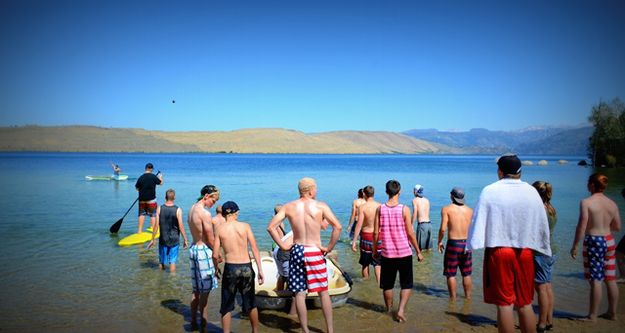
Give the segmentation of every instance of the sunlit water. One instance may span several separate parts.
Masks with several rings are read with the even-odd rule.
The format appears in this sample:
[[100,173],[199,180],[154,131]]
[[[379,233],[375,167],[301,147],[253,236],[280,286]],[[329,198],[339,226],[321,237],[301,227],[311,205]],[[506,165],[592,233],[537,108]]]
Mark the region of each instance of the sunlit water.
[[[109,235],[108,227],[120,218],[137,196],[133,181],[86,181],[84,175],[110,174],[109,160],[123,167],[123,172],[135,178],[141,174],[145,163],[150,162],[165,175],[165,185],[156,189],[160,204],[167,188],[174,188],[185,215],[204,184],[215,184],[222,190],[221,203],[233,199],[241,207],[240,220],[250,223],[262,250],[269,249],[271,242],[265,229],[274,205],[297,198],[297,181],[304,176],[316,178],[318,185],[318,199],[328,203],[345,227],[357,188],[370,184],[376,188],[377,201],[385,201],[384,184],[389,179],[398,179],[404,188],[400,201],[410,204],[412,185],[422,184],[432,204],[431,217],[435,234],[440,224],[440,208],[449,203],[449,190],[455,186],[464,186],[468,205],[474,206],[481,189],[496,180],[495,156],[264,155],[144,154],[0,154],[0,224],[4,253],[0,258],[0,331],[95,332],[141,332],[146,331],[171,332],[188,330],[191,287],[187,252],[181,251],[176,275],[159,271],[156,250],[147,251],[143,246],[117,247],[118,240],[136,231],[136,206],[126,217],[118,236]],[[588,195],[585,184],[591,168],[577,167],[576,162],[583,157],[521,157],[535,162],[546,158],[549,166],[524,166],[524,181],[545,180],[554,185],[554,204],[560,216],[555,231],[556,245],[559,251],[554,273],[557,316],[586,314],[588,286],[582,277],[582,261],[573,261],[568,255],[577,220],[579,200]],[[493,324],[495,309],[482,303],[482,250],[474,255],[475,298],[470,302],[448,303],[445,279],[442,275],[442,255],[436,252],[426,253],[424,263],[415,263],[415,291],[409,304],[408,317],[423,331],[452,330]],[[352,253],[345,241],[336,246],[340,264],[356,280],[348,304],[334,311],[337,331],[369,332],[375,326],[378,331],[405,331],[383,312],[381,293],[373,281],[361,281],[357,253]],[[264,310],[261,314],[262,331],[297,331],[297,325],[280,312]],[[625,183],[623,170],[603,170],[611,178],[607,194],[623,207],[619,192]],[[209,315],[211,330],[219,331],[219,289],[210,296]],[[323,329],[320,309],[310,312],[312,328]],[[248,331],[248,322],[240,321],[237,307],[234,324],[235,331]],[[558,159],[567,159],[570,163],[558,166]]]

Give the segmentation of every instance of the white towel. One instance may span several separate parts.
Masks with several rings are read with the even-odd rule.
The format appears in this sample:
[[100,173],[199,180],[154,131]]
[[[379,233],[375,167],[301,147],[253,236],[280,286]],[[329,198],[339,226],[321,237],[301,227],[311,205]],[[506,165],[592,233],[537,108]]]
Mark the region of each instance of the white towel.
[[502,179],[485,187],[481,193],[473,215],[469,231],[468,250],[474,250],[486,247],[500,247],[529,248],[551,257],[548,219],[542,201],[537,191],[529,184],[517,179]]

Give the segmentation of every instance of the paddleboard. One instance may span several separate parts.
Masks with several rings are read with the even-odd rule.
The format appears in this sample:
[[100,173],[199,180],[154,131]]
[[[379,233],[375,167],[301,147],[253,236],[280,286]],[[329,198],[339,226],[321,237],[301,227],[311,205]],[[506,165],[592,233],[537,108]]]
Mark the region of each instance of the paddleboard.
[[126,180],[128,179],[128,175],[118,175],[120,176],[112,175],[88,175],[84,177],[86,178],[85,179],[90,181],[97,180],[102,180],[111,181],[109,180],[120,181]]
[[[152,236],[152,232],[145,231],[145,232],[138,233],[132,234],[120,240],[118,243],[119,246],[127,246],[139,244],[142,244],[150,241]],[[161,232],[157,233],[156,238],[158,238],[160,234],[160,233]]]

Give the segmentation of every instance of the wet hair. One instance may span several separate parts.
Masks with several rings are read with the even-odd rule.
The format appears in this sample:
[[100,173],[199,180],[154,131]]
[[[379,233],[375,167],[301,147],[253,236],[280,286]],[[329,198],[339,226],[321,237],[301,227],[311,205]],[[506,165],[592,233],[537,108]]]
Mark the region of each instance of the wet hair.
[[401,188],[401,187],[400,183],[396,180],[389,180],[386,184],[386,193],[390,196],[388,197],[392,197],[396,195],[400,192]]
[[553,217],[556,216],[556,211],[550,201],[552,197],[552,186],[550,183],[543,181],[535,181],[532,185],[537,191],[541,198],[549,216]]
[[175,200],[175,190],[170,188],[166,191],[165,198],[166,201],[171,201]]
[[363,198],[364,194],[363,192],[363,188],[359,188],[361,189],[358,189],[358,195],[357,193],[358,198]]
[[368,185],[363,188],[363,195],[368,198],[373,197],[375,191],[373,186],[369,185]]
[[603,192],[607,188],[608,182],[608,177],[602,174],[598,173],[595,173],[588,177],[588,185],[592,184],[594,188],[594,193]]

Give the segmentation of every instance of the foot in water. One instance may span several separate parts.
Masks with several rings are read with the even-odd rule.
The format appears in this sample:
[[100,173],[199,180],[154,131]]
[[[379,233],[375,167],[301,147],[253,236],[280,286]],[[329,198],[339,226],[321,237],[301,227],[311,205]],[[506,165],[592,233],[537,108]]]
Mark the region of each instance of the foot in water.
[[397,313],[396,316],[396,320],[400,323],[405,323],[406,321],[406,317],[405,319],[404,314]]

